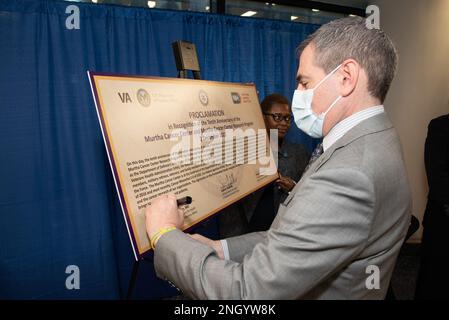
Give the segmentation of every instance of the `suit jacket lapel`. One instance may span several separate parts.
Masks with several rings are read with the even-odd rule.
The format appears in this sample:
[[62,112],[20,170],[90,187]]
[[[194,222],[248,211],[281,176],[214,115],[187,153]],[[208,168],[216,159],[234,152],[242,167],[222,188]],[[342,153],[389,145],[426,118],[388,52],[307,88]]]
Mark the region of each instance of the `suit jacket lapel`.
[[386,113],[383,113],[375,116],[365,120],[350,130],[341,138],[333,144],[330,148],[325,151],[322,155],[310,169],[310,173],[315,172],[330,159],[333,153],[337,150],[344,147],[354,141],[364,136],[392,128],[393,126]]
[[342,148],[361,137],[374,133],[386,130],[394,127],[385,112],[365,120],[350,130],[341,138],[337,141],[319,157],[303,175],[300,180],[290,193],[283,203],[285,206],[289,204],[295,193],[301,186],[308,177],[314,173],[329,160],[335,151]]

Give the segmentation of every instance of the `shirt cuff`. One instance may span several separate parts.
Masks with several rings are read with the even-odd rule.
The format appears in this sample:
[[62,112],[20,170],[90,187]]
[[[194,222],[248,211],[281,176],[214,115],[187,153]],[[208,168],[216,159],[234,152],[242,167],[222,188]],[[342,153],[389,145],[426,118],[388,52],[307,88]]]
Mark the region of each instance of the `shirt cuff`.
[[226,260],[230,260],[229,249],[228,250],[228,245],[226,240],[220,240],[222,246],[224,258]]

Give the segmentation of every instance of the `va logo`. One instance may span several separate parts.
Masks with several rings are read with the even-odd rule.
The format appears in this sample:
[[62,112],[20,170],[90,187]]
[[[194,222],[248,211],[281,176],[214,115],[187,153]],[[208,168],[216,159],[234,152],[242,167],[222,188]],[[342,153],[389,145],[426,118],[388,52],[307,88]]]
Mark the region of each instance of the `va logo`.
[[119,91],[118,94],[118,95],[122,103],[132,103],[131,97],[130,97],[129,93],[125,92],[120,93]]
[[374,5],[369,5],[366,9],[366,13],[367,17],[366,20],[366,27],[371,30],[372,29],[380,29],[380,10],[378,6]]
[[149,93],[144,89],[139,89],[137,92],[137,97],[138,101],[142,106],[147,107],[149,106],[151,102],[151,98]]
[[65,24],[66,28],[70,30],[73,29],[80,29],[80,15],[79,8],[75,5],[69,5],[68,7],[67,5],[65,12],[66,14],[70,14],[66,19]]
[[367,278],[365,282],[365,285],[368,290],[379,289],[380,289],[380,270],[378,266],[374,265],[369,265],[368,267],[367,265],[365,272],[366,274],[370,274]]
[[66,267],[65,273],[70,275],[66,278],[65,285],[68,290],[76,290],[80,289],[80,271],[78,266],[74,265],[70,265]]

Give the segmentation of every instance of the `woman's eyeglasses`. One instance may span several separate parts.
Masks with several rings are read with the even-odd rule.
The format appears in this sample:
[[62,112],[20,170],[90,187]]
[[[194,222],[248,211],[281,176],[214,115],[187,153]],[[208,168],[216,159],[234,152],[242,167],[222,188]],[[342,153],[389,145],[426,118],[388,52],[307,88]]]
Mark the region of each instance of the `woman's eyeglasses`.
[[268,115],[272,116],[273,120],[276,122],[281,122],[283,120],[289,123],[291,121],[292,117],[291,115],[284,115],[277,113],[263,113],[264,115]]

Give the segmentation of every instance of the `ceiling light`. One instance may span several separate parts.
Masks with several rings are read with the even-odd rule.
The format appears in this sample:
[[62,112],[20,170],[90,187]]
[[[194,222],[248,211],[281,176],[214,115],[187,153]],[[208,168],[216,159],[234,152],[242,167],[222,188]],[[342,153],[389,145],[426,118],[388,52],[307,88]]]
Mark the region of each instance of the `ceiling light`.
[[206,6],[205,9],[207,11],[209,11],[210,7],[208,6]]
[[317,9],[312,9],[313,12],[319,12],[321,10]]
[[298,17],[299,16],[291,16],[291,21],[296,20]]
[[156,1],[148,1],[147,4],[149,8],[155,8],[156,6]]
[[246,17],[250,17],[258,13],[254,11],[248,11],[242,14],[241,15],[241,16]]

